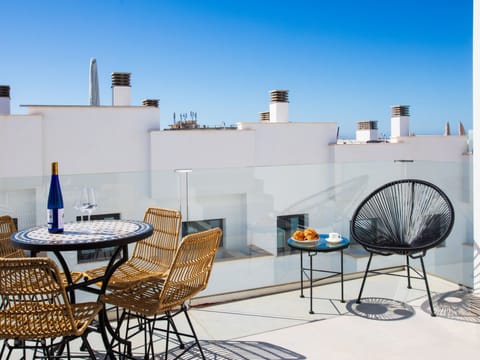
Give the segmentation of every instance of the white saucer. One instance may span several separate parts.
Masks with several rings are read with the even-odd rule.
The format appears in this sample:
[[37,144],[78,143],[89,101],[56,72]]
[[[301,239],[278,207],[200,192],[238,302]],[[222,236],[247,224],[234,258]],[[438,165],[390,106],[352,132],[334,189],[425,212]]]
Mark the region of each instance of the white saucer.
[[326,240],[328,243],[332,243],[333,244],[338,243],[342,241],[342,238],[341,237],[333,238],[327,237]]

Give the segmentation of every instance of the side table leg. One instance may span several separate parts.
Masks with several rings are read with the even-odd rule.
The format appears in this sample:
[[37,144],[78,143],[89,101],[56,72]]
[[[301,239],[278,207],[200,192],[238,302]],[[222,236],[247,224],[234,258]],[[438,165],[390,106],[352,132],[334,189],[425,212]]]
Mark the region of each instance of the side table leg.
[[310,312],[308,313],[313,314],[314,314],[313,309],[313,271],[312,267],[313,267],[312,261],[312,257],[313,257],[311,253],[309,253],[310,263]]
[[341,251],[341,257],[340,255],[341,261],[340,259],[341,263],[341,302],[343,303],[345,302],[344,297],[344,276],[343,259],[343,248]]
[[304,298],[304,296],[303,289],[304,291],[303,284],[303,250],[300,250],[300,270],[301,288],[301,292],[300,297],[303,298]]

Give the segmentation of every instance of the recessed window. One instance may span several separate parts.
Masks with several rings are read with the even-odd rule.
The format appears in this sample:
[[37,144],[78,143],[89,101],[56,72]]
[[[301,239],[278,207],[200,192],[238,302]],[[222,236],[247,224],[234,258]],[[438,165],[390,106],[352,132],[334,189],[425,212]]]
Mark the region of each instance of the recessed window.
[[[218,227],[224,232],[224,219],[206,219],[208,220],[186,221],[182,222],[182,237],[190,234],[198,232],[207,230]],[[222,235],[219,247],[223,247],[223,233]]]
[[[105,247],[107,248],[89,249],[81,250],[77,251],[77,259],[78,263],[84,263],[101,261],[110,260],[116,248],[117,247]],[[120,213],[110,213],[108,214],[99,214],[91,215],[90,220],[120,220]],[[81,220],[81,216],[77,216],[75,220],[79,221]],[[87,216],[83,216],[83,220],[87,222]]]
[[292,233],[298,229],[303,229],[307,226],[306,218],[306,214],[295,214],[291,215],[285,215],[277,217],[277,255],[286,255],[296,251],[288,246],[287,242],[290,237]]

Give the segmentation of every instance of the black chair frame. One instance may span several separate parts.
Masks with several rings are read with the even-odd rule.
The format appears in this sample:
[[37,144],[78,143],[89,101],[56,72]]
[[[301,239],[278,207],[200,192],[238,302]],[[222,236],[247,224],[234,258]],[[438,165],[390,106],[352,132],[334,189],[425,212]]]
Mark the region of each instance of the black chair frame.
[[[439,187],[426,181],[415,179],[405,179],[388,183],[375,190],[362,201],[353,214],[350,224],[351,237],[361,245],[370,253],[357,301],[357,303],[361,303],[361,298],[368,273],[382,274],[406,277],[409,281],[407,287],[411,289],[411,279],[419,279],[424,280],[432,316],[436,316],[433,305],[423,258],[429,249],[437,246],[449,236],[454,224],[454,210],[452,204],[447,196]],[[370,270],[371,263],[373,255],[389,256],[394,254],[406,256],[406,263],[405,267],[407,275],[396,274],[385,272],[388,268]],[[388,225],[383,227],[381,236],[372,233],[368,225],[376,231],[376,222],[367,218],[367,214],[380,216],[374,219],[382,222],[381,226]],[[411,243],[403,242],[403,238],[411,222],[419,229],[416,233],[408,234],[413,241]],[[438,206],[439,216],[443,222],[439,225],[438,221],[434,221],[431,214],[426,215]],[[410,265],[410,259],[420,259],[421,272]],[[435,202],[431,204],[430,199],[424,200],[422,192],[435,198]],[[418,225],[422,217],[427,219],[429,215],[429,224]],[[387,198],[383,198],[387,194],[398,198],[391,201]],[[415,200],[422,201],[420,209],[416,208]],[[380,218],[384,210],[385,216],[392,224]],[[396,210],[395,205],[404,206],[403,211]],[[415,272],[417,276],[412,276],[411,271]],[[407,199],[402,198],[404,195]]]

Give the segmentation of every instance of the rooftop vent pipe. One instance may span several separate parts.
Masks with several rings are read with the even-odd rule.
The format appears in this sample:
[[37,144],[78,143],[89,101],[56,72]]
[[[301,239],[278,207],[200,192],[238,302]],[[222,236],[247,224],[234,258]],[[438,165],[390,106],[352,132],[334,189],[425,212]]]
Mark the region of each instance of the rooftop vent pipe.
[[159,100],[157,99],[143,99],[142,102],[143,106],[150,107],[159,107]]
[[410,116],[409,109],[409,105],[396,105],[391,107],[391,137],[394,138],[394,137],[409,136],[410,133],[409,128],[409,122]]
[[112,106],[131,106],[131,98],[130,94],[131,92],[130,77],[131,73],[117,72],[111,73],[112,85]]
[[0,115],[10,115],[10,86],[4,85],[0,85]]
[[270,122],[288,122],[288,90],[271,90],[270,93],[270,109],[269,116]]

